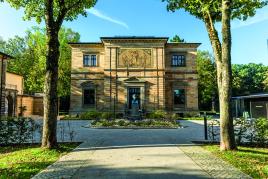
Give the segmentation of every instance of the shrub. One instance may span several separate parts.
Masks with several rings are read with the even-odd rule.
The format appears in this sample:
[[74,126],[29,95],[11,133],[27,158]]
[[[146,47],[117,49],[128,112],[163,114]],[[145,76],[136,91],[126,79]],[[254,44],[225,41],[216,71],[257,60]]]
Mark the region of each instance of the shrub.
[[104,119],[109,120],[113,118],[114,117],[114,113],[110,112],[104,112],[101,114],[101,118]]
[[82,113],[80,116],[81,119],[96,120],[100,118],[101,117],[101,113],[96,111],[87,111],[89,112]]
[[263,145],[267,142],[268,138],[268,120],[264,118],[258,118],[254,123],[255,132],[255,136],[253,137],[256,142],[261,145]]
[[197,117],[198,115],[198,113],[196,112],[185,112],[184,115],[184,117]]
[[120,121],[117,121],[118,126],[125,126],[126,124],[127,123],[123,120],[118,120]]
[[163,119],[167,117],[167,113],[165,111],[159,110],[157,110],[153,112],[148,114],[148,118],[153,119]]
[[36,126],[33,120],[29,118],[20,117],[18,118],[8,118],[0,120],[0,143],[6,145],[14,143],[21,144],[19,143],[29,142],[31,138],[33,142],[33,137]]

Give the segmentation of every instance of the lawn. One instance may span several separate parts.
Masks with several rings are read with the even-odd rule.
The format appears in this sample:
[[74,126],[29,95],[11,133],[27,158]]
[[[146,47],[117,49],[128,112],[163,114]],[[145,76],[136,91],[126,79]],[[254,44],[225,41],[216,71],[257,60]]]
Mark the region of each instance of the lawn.
[[10,146],[6,147],[0,147],[0,179],[11,178],[18,178],[23,179],[30,178],[45,168],[59,159],[63,155],[73,150],[79,143],[66,143],[64,144],[60,144],[60,148],[51,150],[41,149],[39,145]]
[[204,146],[204,148],[210,151],[217,156],[228,162],[245,173],[249,175],[254,178],[268,178],[268,149],[266,148],[262,148],[242,147],[238,147],[238,150],[236,151],[220,152],[219,150],[219,146],[215,145],[206,145],[208,146]]

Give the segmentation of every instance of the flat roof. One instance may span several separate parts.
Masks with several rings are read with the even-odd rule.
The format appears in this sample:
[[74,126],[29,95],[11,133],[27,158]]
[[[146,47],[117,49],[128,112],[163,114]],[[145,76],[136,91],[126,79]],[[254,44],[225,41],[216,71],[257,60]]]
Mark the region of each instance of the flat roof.
[[9,59],[13,59],[15,58],[5,53],[1,52],[0,51],[0,55],[1,59],[0,60],[2,60],[2,58]]
[[241,96],[232,97],[232,99],[244,99],[257,98],[261,98],[268,97],[268,93],[260,93],[258,94],[253,94],[249,95]]
[[113,39],[117,40],[118,39],[162,39],[167,40],[170,38],[168,37],[162,37],[148,36],[116,36],[112,37],[100,37],[101,40]]
[[114,36],[112,37],[100,37],[101,42],[70,42],[67,44],[74,45],[102,45],[104,44],[103,41],[108,40],[162,40],[166,41],[166,45],[174,47],[182,45],[195,45],[193,46],[197,47],[201,45],[201,43],[183,42],[168,42],[169,37],[165,37],[147,36]]

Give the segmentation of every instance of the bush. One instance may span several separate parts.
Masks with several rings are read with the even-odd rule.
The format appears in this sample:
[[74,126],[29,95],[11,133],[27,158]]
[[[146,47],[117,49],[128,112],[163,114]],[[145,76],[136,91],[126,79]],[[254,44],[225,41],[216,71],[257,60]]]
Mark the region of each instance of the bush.
[[80,119],[95,120],[100,119],[101,115],[101,113],[96,111],[89,111],[84,113],[83,112],[80,116]]
[[114,115],[114,113],[110,112],[104,112],[101,114],[101,118],[104,119],[108,120],[113,119]]
[[0,120],[0,143],[3,144],[7,145],[10,144],[20,144],[25,142],[29,142],[32,139],[33,142],[33,136],[36,129],[36,127],[35,123],[32,119],[28,118],[20,117],[18,118],[8,118]]
[[264,118],[259,118],[254,122],[255,134],[253,138],[258,144],[262,145],[266,143],[267,143],[268,139],[268,120]]
[[161,110],[157,110],[153,112],[148,114],[147,117],[150,119],[165,119],[167,117],[167,113],[164,111]]
[[120,120],[117,122],[118,126],[125,126],[126,125],[126,121],[122,120]]
[[184,117],[198,117],[199,116],[197,112],[185,112],[184,115]]

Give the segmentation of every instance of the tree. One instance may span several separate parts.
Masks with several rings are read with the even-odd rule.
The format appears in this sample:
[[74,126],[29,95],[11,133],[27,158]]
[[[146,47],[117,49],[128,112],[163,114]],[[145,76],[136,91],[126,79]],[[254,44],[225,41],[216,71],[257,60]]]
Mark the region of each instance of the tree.
[[218,96],[217,91],[217,82],[216,73],[216,69],[214,59],[212,55],[207,51],[198,51],[197,56],[197,65],[198,79],[199,107],[204,110],[210,110],[215,111],[215,98]]
[[265,78],[263,82],[265,90],[266,91],[268,92],[268,67],[265,74]]
[[171,40],[170,38],[170,42],[177,42],[175,43],[181,42],[185,42],[185,40],[181,38],[177,35],[175,35]]
[[57,83],[58,81],[58,63],[60,55],[59,31],[60,31],[62,24],[64,20],[71,21],[77,18],[79,14],[86,16],[87,14],[85,9],[90,8],[95,5],[97,0],[31,0],[23,0],[19,1],[15,0],[7,0],[12,6],[18,9],[20,8],[24,8],[25,14],[25,19],[30,19],[35,18],[37,22],[45,21],[46,33],[47,38],[46,61],[46,69],[44,93],[45,93],[44,102],[44,113],[43,128],[42,147],[47,148],[53,148],[57,147],[57,135],[56,131],[57,127],[58,101]]
[[[230,20],[236,18],[246,20],[250,16],[255,15],[256,9],[261,8],[267,4],[267,1],[253,0],[246,0],[242,1],[238,0],[221,0],[209,1],[197,0],[193,1],[185,0],[161,0],[167,2],[167,9],[174,12],[178,9],[183,9],[204,22],[207,30],[210,41],[212,46],[217,68],[217,78],[219,95],[220,107],[220,112],[221,124],[220,126],[221,142],[220,146],[221,150],[232,150],[236,148],[234,137],[233,120],[231,110],[231,81],[232,77],[231,66],[231,37]],[[222,37],[221,41],[218,34],[218,32],[215,27],[215,23],[221,21],[222,25],[221,33]]]
[[[3,41],[4,43],[3,48],[1,48],[1,41],[0,44],[0,50],[12,55],[17,58],[15,60],[8,61],[8,71],[16,73],[22,75],[24,78],[24,91],[29,94],[36,92],[42,92],[44,88],[45,73],[46,53],[46,36],[45,29],[36,27],[32,27],[31,29],[27,31],[25,37],[20,37],[16,36],[13,38],[8,40],[7,42]],[[58,92],[59,97],[65,97],[70,95],[70,88],[71,66],[71,49],[67,42],[78,42],[80,38],[79,33],[75,32],[70,29],[62,27],[59,33],[60,50],[59,69]]]
[[264,82],[266,75],[265,75],[268,68],[262,64],[257,64],[252,63],[248,64],[238,64],[232,65],[233,79],[233,94],[234,96],[243,95],[248,95],[250,94],[264,92],[265,88],[265,84]]

